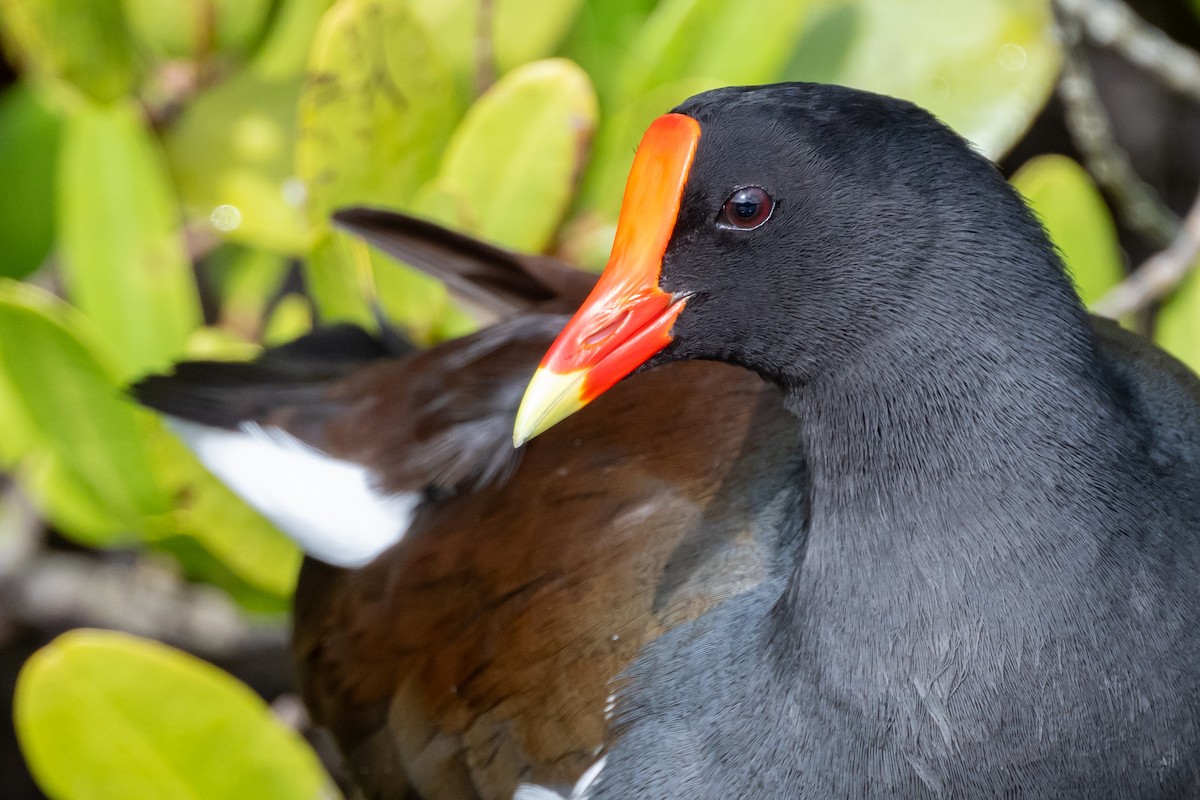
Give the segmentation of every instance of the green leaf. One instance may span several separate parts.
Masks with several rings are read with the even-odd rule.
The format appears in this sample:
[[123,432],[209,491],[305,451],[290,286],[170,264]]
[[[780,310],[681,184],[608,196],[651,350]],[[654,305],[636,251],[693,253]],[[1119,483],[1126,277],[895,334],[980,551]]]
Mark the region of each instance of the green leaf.
[[251,67],[258,76],[267,81],[279,81],[302,74],[307,63],[310,48],[321,17],[331,5],[333,0],[285,0],[277,9],[264,41],[255,56]]
[[34,495],[54,521],[64,523],[64,531],[89,544],[110,544],[138,533],[148,536],[190,535],[248,583],[275,595],[284,596],[292,589],[301,556],[289,540],[213,478],[153,415],[135,406],[119,388],[118,369],[97,335],[78,312],[42,290],[12,281],[0,281],[0,375],[11,383],[21,414],[31,422],[37,447],[22,465]]
[[76,0],[0,0],[0,30],[10,51],[39,80],[61,80],[73,85],[97,101],[106,102],[115,100],[130,92],[137,83],[140,66],[135,58],[133,43],[122,8],[122,0],[90,0],[84,10]]
[[374,320],[366,295],[359,281],[363,269],[369,272],[375,269],[371,254],[362,255],[367,261],[361,269],[354,268],[352,253],[357,241],[344,234],[335,232],[325,234],[316,243],[304,263],[305,284],[316,304],[322,322],[345,321],[364,326],[372,325]]
[[0,430],[4,431],[0,438],[0,470],[8,471],[23,457],[35,448],[38,442],[35,427],[25,410],[16,390],[8,379],[6,370],[0,370]]
[[750,5],[725,3],[720,0],[665,0],[654,10],[633,41],[626,46],[614,80],[615,91],[607,103],[592,160],[582,191],[580,207],[608,219],[615,219],[636,146],[649,122],[691,95],[719,86],[762,83],[773,80],[787,62],[808,10],[808,4],[785,0],[771,0]]
[[481,227],[479,217],[474,203],[465,188],[449,177],[441,176],[427,183],[417,192],[410,205],[410,210],[417,215],[445,226],[465,231],[476,231]]
[[144,515],[164,513],[171,505],[157,483],[142,441],[148,426],[155,422],[139,412],[118,390],[118,369],[96,335],[77,312],[43,291],[11,281],[0,281],[0,367],[22,403],[22,410],[35,427],[38,436],[71,473],[84,481],[92,496],[131,527]]
[[522,66],[506,75],[472,106],[447,147],[440,178],[470,200],[477,220],[471,232],[516,250],[541,251],[548,245],[567,207],[597,118],[596,99],[585,72],[566,59],[549,59]]
[[630,45],[656,6],[658,0],[586,0],[576,17],[575,25],[568,35],[562,47],[562,54],[579,64],[592,79],[603,106],[612,101],[619,65],[629,50]]
[[42,445],[22,460],[17,473],[18,479],[41,513],[60,532],[73,541],[92,547],[102,547],[132,543],[134,534],[128,522],[115,515],[108,502],[100,497],[84,478],[75,472],[72,467],[48,447]]
[[1156,319],[1155,342],[1200,374],[1200,271],[1193,271],[1186,281],[1164,304]]
[[148,534],[163,538],[184,534],[193,538],[242,580],[254,587],[277,597],[287,597],[293,592],[302,556],[294,543],[208,472],[179,440],[160,429],[161,434],[150,440],[156,475],[177,501],[166,514],[144,520]]
[[408,2],[408,8],[426,31],[453,74],[464,98],[475,94],[483,59],[490,57],[489,67],[502,74],[531,61],[551,55],[570,27],[583,0],[496,0],[490,4],[491,31],[486,40],[480,35],[479,0],[441,0],[437,2]]
[[[269,302],[279,293],[289,272],[289,263],[285,258],[275,253],[227,244],[206,257],[202,273],[206,278],[205,283],[218,298],[219,310],[219,325],[231,332],[237,332],[245,342],[258,342]],[[192,339],[189,343],[189,355],[191,351]]]
[[195,0],[181,5],[177,0],[123,0],[130,26],[139,44],[160,58],[171,59],[201,59],[213,53],[242,55],[252,50],[259,40],[272,9],[273,0]]
[[399,266],[387,256],[374,252],[368,252],[365,243],[356,240],[350,243],[350,247],[362,249],[362,258],[371,265],[378,294],[378,301],[389,320],[402,322],[409,335],[418,342],[434,342],[434,331],[442,329],[443,317],[451,312],[453,307],[445,287],[440,281],[421,272],[405,266]]
[[57,800],[165,798],[208,800],[249,797],[284,800],[334,797],[335,793],[314,754],[297,734],[275,721],[265,703],[246,686],[210,664],[162,644],[116,632],[81,630],[64,634],[33,655],[21,671],[16,687],[14,716],[22,751],[41,788]]
[[41,265],[51,247],[54,231],[53,193],[45,189],[55,184],[58,149],[62,127],[60,121],[47,110],[25,84],[19,82],[0,95],[0,164],[4,164],[4,191],[0,193],[0,276],[19,278],[26,276]]
[[312,329],[312,308],[308,299],[300,294],[289,293],[279,300],[264,328],[262,339],[266,346],[286,344]]
[[[14,473],[41,513],[62,533],[75,541],[92,546],[104,546],[131,539],[128,525],[117,518],[91,487],[53,449],[45,440],[21,396],[9,377],[10,366],[0,347],[0,430],[0,469]],[[0,283],[0,293],[9,287]],[[3,314],[0,309],[0,330]]]
[[832,83],[837,81],[858,35],[863,14],[862,4],[854,2],[815,2],[811,18],[782,74],[789,77],[798,77],[811,82]]
[[254,623],[286,625],[291,606],[292,592],[282,594],[269,592],[248,582],[212,553],[200,541],[184,534],[156,539],[147,544],[156,553],[165,554],[177,562],[183,579],[190,582],[207,584],[224,592],[242,609],[255,617]]
[[[846,0],[827,4],[825,14],[843,14],[834,27],[826,27],[816,21],[796,47],[797,54],[815,47],[827,49],[830,59],[840,62],[836,69],[805,59],[796,59],[782,77],[788,80],[826,80],[908,99],[931,110],[993,158],[1000,156],[1019,139],[1045,102],[1057,76],[1061,54],[1055,39],[1051,6],[1043,0],[979,0],[967,4],[958,0],[913,0],[901,4],[892,0]],[[838,46],[828,47],[831,33]],[[853,36],[845,36],[848,25]]]
[[[442,151],[463,108],[462,96],[442,53],[406,4],[367,0],[340,0],[322,19],[313,46],[309,78],[302,94],[299,117],[301,133],[297,149],[297,169],[308,190],[311,221],[321,231],[333,209],[347,205],[366,204],[403,209],[437,170]],[[372,314],[362,288],[370,282],[388,286],[382,297],[387,306],[394,295],[420,300],[422,320],[400,320],[427,328],[431,311],[445,306],[444,289],[432,288],[425,277],[397,272],[395,266],[362,248],[356,250],[344,236],[324,234],[318,238],[306,263],[306,278],[322,319],[372,323]]]
[[772,80],[787,61],[807,12],[807,3],[790,0],[766,0],[752,4],[735,4],[717,0],[667,0],[661,3],[629,46],[620,69],[620,93],[627,98],[634,98],[651,89],[685,79],[707,79],[713,86],[763,83]]
[[192,100],[164,138],[166,154],[189,215],[205,221],[230,240],[283,253],[298,253],[309,247],[309,230],[302,207],[303,188],[294,174],[296,107],[302,86],[299,75],[281,80],[264,80],[252,71],[243,71]]
[[[579,202],[587,213],[611,223],[613,230],[636,147],[646,129],[653,120],[692,95],[719,85],[715,80],[705,78],[685,78],[653,89],[632,99],[604,118],[594,144],[591,165],[587,171]],[[602,261],[586,265],[596,268],[604,265]]]
[[0,469],[14,473],[41,513],[62,533],[73,540],[91,546],[103,546],[130,540],[129,526],[118,519],[96,493],[46,442],[8,376],[8,366],[0,349],[0,430]]
[[495,0],[493,15],[493,46],[497,70],[502,74],[528,62],[551,54],[565,36],[579,11],[583,0]]
[[1059,155],[1045,155],[1030,160],[1012,177],[1012,182],[1041,220],[1063,257],[1084,302],[1091,305],[1124,277],[1124,266],[1114,221],[1101,194],[1084,168],[1070,158]]
[[464,107],[443,57],[406,4],[369,0],[341,0],[323,17],[314,41],[308,80],[301,97],[299,119],[301,133],[297,151],[297,170],[307,185],[314,222],[323,225],[332,209],[356,203],[401,205],[436,172],[440,153]]
[[480,44],[478,12],[480,4],[479,0],[441,0],[437,2],[415,2],[408,0],[408,8],[427,34],[453,76],[462,97],[467,98],[474,94],[480,67]]
[[188,340],[186,351],[187,360],[220,360],[231,361],[252,359],[261,353],[261,347],[246,337],[228,328],[215,326],[203,326],[193,331]]
[[132,102],[106,107],[79,107],[68,117],[59,176],[59,225],[63,275],[74,303],[105,333],[124,363],[125,375],[165,366],[182,352],[188,333],[200,323],[200,309],[190,263],[184,248],[177,207],[161,154]]

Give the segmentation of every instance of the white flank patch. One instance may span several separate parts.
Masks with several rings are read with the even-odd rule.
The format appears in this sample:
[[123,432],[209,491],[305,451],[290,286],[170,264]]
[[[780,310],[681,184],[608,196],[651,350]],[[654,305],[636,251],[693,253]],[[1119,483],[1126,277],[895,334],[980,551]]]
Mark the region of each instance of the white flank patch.
[[558,792],[542,787],[528,784],[522,785],[516,790],[513,800],[588,800],[592,788],[600,774],[605,764],[606,758],[601,758],[586,771],[577,782],[569,794],[565,797]]
[[411,522],[413,512],[420,500],[418,492],[387,495],[372,488],[367,468],[329,456],[281,430],[246,422],[239,431],[228,431],[170,417],[171,427],[215,476],[288,535],[309,555],[336,566],[359,567],[369,562],[403,536]]

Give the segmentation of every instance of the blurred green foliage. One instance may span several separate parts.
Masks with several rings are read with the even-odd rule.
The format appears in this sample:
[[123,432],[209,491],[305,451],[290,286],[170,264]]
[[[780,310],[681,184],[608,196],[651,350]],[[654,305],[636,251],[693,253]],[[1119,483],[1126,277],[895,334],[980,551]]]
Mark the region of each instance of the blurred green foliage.
[[[430,340],[463,332],[473,324],[437,284],[329,229],[329,211],[349,203],[406,209],[510,247],[555,253],[593,269],[604,263],[634,146],[651,119],[695,92],[720,85],[788,80],[836,81],[910,98],[930,108],[996,158],[1019,138],[1051,92],[1060,58],[1045,0],[769,0],[751,5],[709,0],[195,0],[93,0],[84,11],[68,0],[0,0],[0,39],[20,78],[0,96],[0,158],[7,182],[0,201],[0,331],[0,466],[13,474],[63,534],[89,546],[138,545],[172,554],[189,575],[223,586],[251,609],[280,611],[290,593],[300,555],[288,541],[205,472],[158,420],[123,397],[126,382],[181,357],[249,357],[261,344],[299,336],[316,318],[373,324],[372,301],[419,338]],[[53,797],[244,796],[313,797],[330,791],[302,744],[282,731],[233,680],[164,647],[119,635],[68,634],[34,658],[23,675],[16,702],[20,739],[37,778]],[[1085,173],[1067,160],[1032,163],[1017,180],[1059,243],[1088,299],[1102,294],[1123,272],[1111,221]],[[1194,280],[1162,313],[1162,340],[1198,364],[1200,283]],[[292,264],[300,264],[307,292],[298,295],[287,280]],[[219,731],[243,731],[233,748]]]
[[1051,234],[1066,264],[1085,303],[1095,302],[1124,276],[1125,270],[1118,243],[1116,225],[1098,189],[1088,174],[1078,163],[1064,156],[1048,155],[1034,158],[1025,164],[1013,175],[1012,182]]
[[158,800],[162,798],[209,800],[256,798],[330,798],[337,794],[313,753],[298,735],[277,723],[265,703],[248,688],[217,668],[165,645],[116,632],[79,630],[65,634],[35,654],[22,672],[16,688],[16,715],[27,759],[49,796],[66,800]]

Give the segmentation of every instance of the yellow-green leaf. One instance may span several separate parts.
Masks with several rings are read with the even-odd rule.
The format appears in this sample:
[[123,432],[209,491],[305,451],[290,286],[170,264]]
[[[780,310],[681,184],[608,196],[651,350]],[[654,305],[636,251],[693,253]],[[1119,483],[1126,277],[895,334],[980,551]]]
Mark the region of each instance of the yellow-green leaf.
[[494,4],[492,32],[496,65],[499,73],[505,73],[523,64],[549,55],[564,38],[580,8],[582,0],[496,0]]
[[427,34],[452,74],[463,97],[470,97],[474,92],[480,69],[480,53],[481,41],[478,14],[480,0],[440,0],[436,2],[415,2],[409,0],[408,7]]
[[0,34],[9,50],[36,78],[66,81],[101,103],[113,101],[130,92],[138,80],[139,68],[121,0],[89,0],[84,8],[77,0],[0,0]]
[[635,147],[649,122],[693,94],[720,86],[772,82],[788,61],[808,12],[808,3],[791,0],[770,0],[753,4],[733,4],[717,0],[665,0],[654,10],[631,43],[621,51],[624,55],[613,79],[615,89],[607,104],[593,157],[582,191],[582,208],[615,220]]
[[409,2],[408,7],[427,32],[454,75],[457,84],[466,96],[475,93],[481,72],[503,74],[525,63],[551,55],[570,27],[583,0],[495,0],[490,7],[490,31],[486,38],[481,35],[480,0],[439,0],[439,2]]
[[4,280],[0,284],[0,367],[22,404],[22,410],[35,427],[38,439],[46,444],[71,472],[87,483],[87,488],[116,515],[132,527],[142,515],[164,513],[171,504],[158,485],[142,442],[146,427],[154,421],[142,416],[118,389],[118,368],[88,324],[72,308],[34,287]]
[[791,0],[767,0],[751,4],[728,3],[723,0],[666,0],[657,7],[627,51],[620,68],[620,92],[631,101],[648,90],[683,79],[707,79],[712,86],[762,83],[771,81],[787,62],[807,12],[808,3]]
[[64,531],[90,544],[109,544],[135,534],[150,536],[192,536],[245,581],[271,594],[284,595],[292,589],[300,555],[289,540],[213,478],[155,417],[126,398],[117,377],[119,371],[97,335],[78,312],[42,290],[12,281],[0,281],[0,374],[10,382],[21,414],[30,421],[35,439],[34,460],[24,465],[35,496],[54,520],[67,526]]
[[230,240],[285,253],[299,253],[308,247],[308,226],[302,206],[303,187],[294,173],[296,106],[300,95],[301,77],[295,76],[281,80],[264,80],[253,71],[244,71],[193,99],[166,135],[164,148],[189,214],[206,222]]
[[312,294],[323,322],[344,321],[369,327],[373,322],[372,313],[360,279],[364,270],[369,274],[374,268],[374,263],[369,254],[362,254],[367,260],[360,270],[355,268],[352,255],[354,240],[342,233],[334,232],[323,235],[315,244],[304,263],[304,272],[307,289]]
[[258,42],[275,4],[269,0],[168,0],[123,0],[132,31],[142,46],[161,58],[182,58],[201,59],[212,53],[242,55],[250,51]]
[[410,210],[417,215],[445,226],[465,231],[474,231],[480,228],[479,216],[472,198],[467,194],[466,189],[447,176],[440,176],[425,184],[416,194],[410,205]]
[[1114,221],[1101,194],[1083,167],[1068,157],[1057,155],[1047,155],[1035,158],[1025,164],[1012,178],[1012,182],[1040,218],[1063,257],[1084,302],[1090,304],[1097,300],[1122,279],[1124,272],[1123,261]]
[[469,199],[477,218],[476,234],[518,250],[535,251],[545,249],[565,212],[596,121],[598,105],[587,74],[566,59],[551,59],[528,64],[507,74],[472,106],[448,146],[440,176]]
[[[611,222],[614,226],[636,147],[647,126],[656,118],[692,95],[719,85],[711,78],[685,78],[655,88],[637,96],[608,115],[600,126],[582,190],[581,204],[587,213]],[[601,262],[586,264],[594,269],[603,266]]]
[[[851,25],[845,52],[839,48],[828,54],[840,62],[833,71],[818,63],[803,62],[803,69],[789,70],[783,77],[790,80],[826,80],[909,99],[932,111],[995,159],[1019,139],[1045,102],[1057,76],[1061,55],[1055,37],[1051,5],[1043,0],[909,0],[836,0],[824,3],[826,14],[840,13]],[[811,39],[803,36],[796,51],[825,46],[816,36],[829,37],[830,30],[814,19]]]
[[164,538],[178,534],[192,537],[241,579],[256,588],[278,597],[289,596],[293,590],[302,556],[294,543],[203,468],[193,455],[173,436],[163,431],[150,441],[156,473],[163,485],[169,486],[176,503],[166,515],[146,519],[147,533]]
[[[307,186],[311,221],[321,231],[333,210],[346,205],[369,204],[404,209],[415,194],[435,173],[443,149],[464,106],[461,93],[440,49],[407,4],[378,0],[339,0],[323,17],[314,42],[308,81],[301,96],[297,170]],[[363,249],[356,251],[343,236],[326,234],[319,236],[306,263],[306,278],[322,320],[347,320],[369,325],[372,315],[362,288],[369,283],[390,286],[383,299],[387,305],[394,291],[411,299],[425,285],[418,276],[396,272],[396,267]],[[424,314],[445,302],[443,294],[440,300],[420,303]],[[400,320],[427,328],[430,320]]]
[[440,153],[463,107],[448,68],[429,36],[404,3],[375,0],[340,0],[323,17],[314,41],[308,79],[300,100],[300,136],[297,152],[297,167],[308,188],[311,211],[320,225],[334,208],[356,203],[403,204],[436,170]]
[[17,393],[7,376],[7,370],[0,369],[0,427],[3,431],[0,441],[0,470],[9,470],[21,458],[31,451],[37,443],[35,427]]
[[1187,280],[1166,302],[1158,315],[1155,331],[1155,339],[1158,344],[1195,370],[1200,374],[1200,271],[1194,271]]
[[129,526],[117,518],[91,487],[62,459],[44,439],[20,395],[10,379],[8,365],[0,347],[0,431],[0,469],[14,473],[39,510],[62,533],[75,541],[94,546],[110,545],[131,538]]
[[214,326],[203,326],[193,331],[188,340],[186,350],[187,359],[199,360],[242,361],[252,359],[261,353],[261,347],[230,328]]
[[190,262],[184,249],[178,209],[162,155],[133,103],[121,103],[108,107],[83,106],[74,110],[67,122],[59,175],[59,227],[63,274],[72,300],[107,337],[122,360],[125,377],[139,371],[162,368],[182,352],[188,333],[200,323],[200,310]]
[[115,515],[109,503],[97,495],[85,479],[73,471],[72,467],[44,444],[21,461],[17,474],[18,479],[41,513],[59,531],[72,540],[93,547],[100,547],[131,543],[136,537],[128,522]]
[[321,16],[332,5],[332,0],[285,0],[277,10],[263,43],[254,57],[252,68],[262,79],[269,81],[283,80],[301,74],[306,66],[311,45]]
[[300,294],[290,293],[280,299],[264,327],[262,338],[266,346],[286,344],[312,329],[312,307],[308,299]]
[[576,16],[575,23],[562,47],[562,55],[572,59],[586,71],[593,82],[603,105],[611,100],[619,65],[642,26],[656,7],[658,0],[587,0]]
[[165,645],[112,631],[80,630],[64,634],[33,655],[22,669],[16,687],[14,716],[22,751],[41,788],[56,800],[220,799],[311,800],[336,796],[312,749],[296,734],[274,719],[265,703],[245,685],[211,665]]
[[[240,336],[244,342],[257,342],[259,338],[269,302],[278,294],[288,273],[289,265],[287,259],[273,252],[230,245],[218,249],[206,259],[206,276],[213,286],[219,305],[219,323],[221,327]],[[189,343],[189,355],[194,352],[190,346],[195,340],[194,336]]]

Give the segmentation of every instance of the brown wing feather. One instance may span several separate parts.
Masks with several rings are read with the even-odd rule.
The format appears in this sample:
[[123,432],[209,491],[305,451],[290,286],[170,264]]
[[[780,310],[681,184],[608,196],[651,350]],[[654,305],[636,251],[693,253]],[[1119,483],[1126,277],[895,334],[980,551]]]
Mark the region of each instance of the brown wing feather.
[[296,654],[306,694],[317,718],[334,730],[372,797],[388,798],[393,775],[401,771],[424,798],[510,798],[519,782],[569,785],[592,763],[605,740],[605,705],[614,680],[646,640],[757,584],[766,574],[774,543],[758,538],[772,526],[754,526],[750,495],[789,487],[799,465],[788,466],[795,426],[774,392],[750,374],[714,364],[683,364],[646,374],[596,401],[593,413],[579,414],[529,445],[524,460],[508,482],[429,507],[404,540],[369,566],[322,592],[322,614],[297,616]]
[[[571,785],[605,742],[605,705],[614,680],[646,641],[757,584],[767,573],[774,543],[760,538],[774,526],[754,524],[755,509],[771,507],[764,494],[786,490],[800,465],[787,465],[796,425],[775,394],[751,374],[717,364],[677,364],[622,384],[528,446],[519,465],[509,442],[515,409],[526,382],[565,318],[529,314],[422,352],[393,352],[361,332],[319,333],[248,365],[182,365],[175,377],[149,379],[135,390],[144,401],[177,415],[229,428],[249,419],[281,427],[333,455],[363,463],[387,489],[425,491],[427,499],[406,538],[362,570],[344,570],[308,560],[295,595],[293,647],[305,699],[316,721],[332,731],[367,796],[381,800],[509,798],[519,782]],[[337,222],[394,255],[446,280],[457,292],[498,313],[570,310],[590,291],[594,278],[549,258],[520,256],[403,215],[358,209],[339,212]]]
[[521,311],[570,312],[580,305],[595,284],[596,276],[547,256],[519,254],[442,227],[431,222],[396,212],[373,208],[356,207],[337,210],[332,218],[335,225],[362,238],[393,257],[442,280],[454,294],[500,317]]

